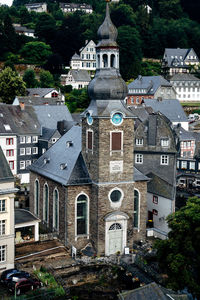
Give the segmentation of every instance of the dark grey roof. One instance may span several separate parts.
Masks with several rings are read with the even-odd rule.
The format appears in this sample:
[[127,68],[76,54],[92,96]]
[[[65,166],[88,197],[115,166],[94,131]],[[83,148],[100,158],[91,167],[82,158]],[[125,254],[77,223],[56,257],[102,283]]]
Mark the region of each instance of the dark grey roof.
[[180,126],[178,126],[174,128],[176,133],[177,133],[178,136],[180,141],[189,140],[195,140],[196,138],[200,138],[200,133],[197,133],[195,136],[195,133],[190,131],[186,131],[185,129]]
[[131,106],[128,108],[132,111],[133,115],[140,119],[143,123],[145,121],[149,118],[149,114],[152,113],[153,113],[153,109],[150,107],[138,106],[138,105],[136,106]]
[[89,74],[87,70],[80,70],[76,69],[78,70],[71,70],[72,77],[73,77],[75,81],[84,81],[89,82],[91,79]]
[[27,88],[27,90],[28,96],[32,96],[37,95],[41,97],[43,97],[52,91],[56,89],[54,88]]
[[[15,134],[21,135],[28,134],[39,134],[40,132],[40,125],[37,117],[33,107],[29,106],[25,107],[24,111],[18,106],[9,105],[5,104],[1,104],[0,107],[0,133],[5,135],[6,134],[10,135]],[[9,125],[10,126],[5,126],[5,125]]]
[[18,96],[14,99],[13,104],[14,105],[19,105],[20,103],[24,103],[26,105],[56,105],[64,103],[64,101],[62,101],[60,97],[54,98],[34,97],[36,96]]
[[44,127],[42,127],[42,140],[44,140],[48,141],[54,134],[57,130],[58,129],[52,129]]
[[81,124],[81,117],[80,113],[74,113],[73,112],[72,117],[75,123],[80,124]]
[[0,182],[10,181],[14,181],[14,177],[11,171],[7,161],[5,157],[1,147],[0,148]]
[[200,81],[200,79],[196,77],[192,74],[188,73],[178,73],[176,74],[172,77],[171,77],[170,81]]
[[[172,84],[161,76],[143,76],[139,75],[137,79],[136,79],[128,85],[128,88],[129,94],[133,94],[131,91],[130,93],[130,89],[145,89],[144,95],[145,94],[154,95],[157,90],[160,86],[171,87],[172,87]],[[139,93],[134,93],[136,94],[138,94]]]
[[146,176],[136,168],[134,166],[134,178],[133,178],[135,182],[140,181],[148,181],[151,179]]
[[21,32],[26,32],[32,33],[36,32],[32,29],[28,29],[27,27],[15,25],[13,26],[16,32],[20,31]]
[[150,106],[156,112],[160,112],[164,115],[172,122],[188,122],[187,116],[186,115],[178,99],[164,99],[160,100],[156,99],[144,99],[144,102],[146,106]]
[[126,300],[168,300],[172,299],[181,300],[187,300],[191,299],[185,294],[179,294],[171,290],[163,288],[164,287],[160,286],[154,282],[148,284],[133,290],[127,291],[119,294],[118,297],[119,300],[123,299]]
[[71,60],[81,60],[80,56],[76,53],[72,56]]
[[148,178],[152,179],[148,182],[147,187],[147,191],[150,193],[152,193],[163,197],[172,200],[174,200],[174,195],[175,193],[174,186],[167,182],[163,179],[155,174],[151,172],[147,174]]
[[[183,67],[187,68],[190,66],[185,64],[185,60],[187,56],[190,52],[190,51],[194,53],[197,56],[193,48],[186,49],[174,48],[166,48],[165,51],[163,60],[165,61],[168,67],[178,67],[183,68]],[[198,61],[198,56],[196,60],[195,58],[193,61]],[[192,62],[192,60],[190,61]]]
[[34,109],[41,126],[48,128],[55,129],[57,128],[57,122],[60,121],[65,120],[68,122],[73,122],[72,116],[71,115],[66,105],[39,105],[37,106],[33,106]]
[[33,215],[30,211],[23,209],[15,209],[15,225],[23,223],[27,223],[33,221],[39,221],[39,219]]
[[75,9],[73,8],[82,9],[92,9],[92,6],[88,4],[82,3],[78,4],[80,3],[59,3],[60,7],[63,8],[68,8]]
[[[65,134],[50,148],[33,164],[30,166],[30,170],[44,176],[49,178],[59,183],[64,185],[73,184],[83,184],[90,183],[91,181],[86,167],[81,153],[81,128],[78,126],[74,126]],[[71,140],[72,144],[69,148],[66,143]]]

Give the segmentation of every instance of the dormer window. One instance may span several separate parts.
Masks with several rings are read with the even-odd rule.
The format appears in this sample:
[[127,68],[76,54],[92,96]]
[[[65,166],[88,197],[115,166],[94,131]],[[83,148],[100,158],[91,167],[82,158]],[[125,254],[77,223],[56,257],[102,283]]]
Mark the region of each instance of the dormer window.
[[143,145],[143,138],[136,138],[136,145],[139,146]]
[[161,146],[164,147],[168,147],[169,145],[169,139],[165,138],[163,139],[161,139]]

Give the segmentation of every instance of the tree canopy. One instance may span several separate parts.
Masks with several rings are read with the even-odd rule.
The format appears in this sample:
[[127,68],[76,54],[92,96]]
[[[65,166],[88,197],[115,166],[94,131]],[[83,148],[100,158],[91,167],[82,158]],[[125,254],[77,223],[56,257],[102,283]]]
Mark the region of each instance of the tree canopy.
[[45,64],[50,55],[52,55],[51,47],[43,42],[42,42],[32,41],[34,42],[29,42],[25,44],[21,50],[21,55],[25,60],[27,63],[38,64]]
[[21,96],[25,95],[26,90],[26,86],[25,83],[21,77],[14,71],[9,67],[6,67],[0,74],[0,97],[3,102],[9,104],[11,104],[16,96]]
[[171,230],[168,235],[168,239],[166,240],[158,241],[156,245],[158,258],[162,270],[167,273],[168,276],[167,283],[169,287],[175,290],[180,290],[186,287],[198,300],[200,297],[200,254],[199,250],[200,240],[200,198],[194,197],[188,200],[185,206],[178,211],[168,217],[168,224]]

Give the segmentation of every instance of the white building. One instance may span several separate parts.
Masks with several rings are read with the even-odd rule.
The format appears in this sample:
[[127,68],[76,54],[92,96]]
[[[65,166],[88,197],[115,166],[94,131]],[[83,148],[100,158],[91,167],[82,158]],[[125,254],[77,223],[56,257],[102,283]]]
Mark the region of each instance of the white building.
[[26,36],[35,38],[35,31],[32,29],[30,29],[24,26],[22,26],[19,24],[13,24],[13,26],[15,30],[16,33],[20,35],[26,35]]
[[0,274],[4,269],[9,269],[14,267],[14,235],[15,237],[14,228],[14,193],[18,190],[14,188],[14,178],[0,146]]
[[71,70],[72,69],[77,69],[91,71],[95,71],[96,69],[96,44],[91,40],[90,42],[86,41],[86,43],[84,47],[83,47],[79,50],[80,54],[81,55],[79,55],[75,53],[72,57],[70,63]]
[[13,175],[16,175],[17,173],[17,136],[12,134],[14,133],[12,132],[9,124],[4,124],[4,127],[7,128],[7,134],[5,131],[4,134],[0,135],[0,145],[6,158],[10,168],[12,171]]
[[92,6],[88,4],[82,3],[59,3],[61,9],[63,13],[73,13],[77,11],[83,11],[83,12],[88,14],[89,12],[89,14],[93,12]]
[[29,12],[34,11],[38,13],[47,12],[47,4],[45,3],[28,3],[30,4],[25,4],[25,6]]
[[191,74],[188,73],[184,74],[178,73],[180,74],[175,74],[171,79],[170,81],[171,83],[174,87],[176,91],[177,95],[177,99],[182,102],[187,101],[195,102],[196,101],[200,101],[200,79]]
[[61,77],[61,84],[64,85],[71,85],[73,89],[80,89],[88,86],[89,83],[91,79],[88,72],[85,70],[80,70],[76,69],[78,70],[71,70],[67,73],[69,74],[62,74]]

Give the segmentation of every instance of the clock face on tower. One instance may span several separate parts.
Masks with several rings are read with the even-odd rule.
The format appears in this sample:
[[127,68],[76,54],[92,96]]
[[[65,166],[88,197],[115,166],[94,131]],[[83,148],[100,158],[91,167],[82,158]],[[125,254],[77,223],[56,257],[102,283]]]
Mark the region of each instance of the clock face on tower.
[[120,125],[123,121],[123,114],[119,112],[117,112],[113,114],[111,118],[112,123],[115,125]]
[[89,114],[88,113],[87,120],[88,125],[92,125],[93,121],[93,119],[91,115]]

